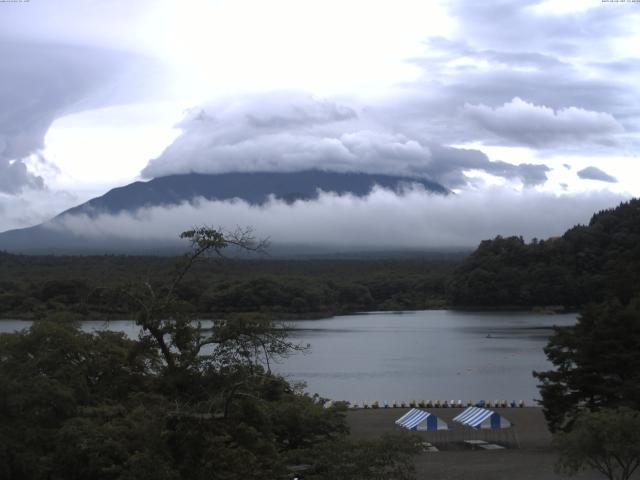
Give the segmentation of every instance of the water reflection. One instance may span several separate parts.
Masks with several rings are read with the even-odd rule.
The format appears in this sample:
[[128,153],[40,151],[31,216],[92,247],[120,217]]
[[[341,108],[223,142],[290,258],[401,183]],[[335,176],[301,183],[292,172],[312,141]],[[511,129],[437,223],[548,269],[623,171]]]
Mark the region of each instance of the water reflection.
[[[398,313],[380,312],[336,317],[322,320],[289,321],[291,339],[302,344],[312,344],[310,353],[293,355],[281,361],[274,368],[293,381],[306,381],[308,390],[333,399],[383,401],[423,399],[456,400],[498,399],[531,401],[538,396],[535,381],[530,372],[550,368],[542,350],[554,325],[569,325],[575,323],[576,315],[549,315],[519,312],[459,312],[442,310]],[[138,337],[139,327],[129,320],[82,322],[82,328],[86,331],[109,329],[124,332],[131,338]],[[29,327],[30,321],[0,320],[0,331],[14,331]],[[210,328],[211,322],[205,321],[202,326]]]
[[292,337],[303,344],[310,343],[312,348],[310,355],[286,358],[277,369],[293,380],[307,380],[308,390],[330,398],[351,400],[474,399],[523,399],[530,403],[538,395],[532,371],[550,368],[542,350],[554,325],[569,325],[575,322],[575,315],[549,315],[521,312],[480,312],[423,311],[342,316],[331,319],[293,322]]

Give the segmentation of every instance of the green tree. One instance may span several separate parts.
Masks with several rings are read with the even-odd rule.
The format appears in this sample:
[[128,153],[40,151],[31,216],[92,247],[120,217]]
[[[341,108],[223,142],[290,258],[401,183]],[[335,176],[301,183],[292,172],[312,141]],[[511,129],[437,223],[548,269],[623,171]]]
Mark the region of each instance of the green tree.
[[554,437],[554,443],[560,454],[557,466],[558,470],[570,474],[574,474],[585,468],[595,469],[611,480],[628,480],[640,465],[640,411],[623,408],[618,409],[605,409],[595,412],[584,411],[577,418],[570,432],[557,433]]
[[304,480],[322,480],[326,479],[339,480],[411,480],[415,478],[415,467],[413,463],[413,456],[419,452],[421,438],[416,435],[407,433],[385,435],[380,440],[354,441],[347,438],[341,438],[336,441],[321,443],[313,449],[306,452],[298,453],[298,461],[303,464],[309,462],[308,467],[304,474]]
[[541,402],[548,423],[552,431],[568,427],[579,412],[584,409],[594,410],[605,407],[626,406],[640,410],[640,298],[636,298],[625,305],[613,300],[587,308],[580,316],[575,326],[557,328],[544,351],[556,369],[544,372],[533,372],[540,381]]
[[81,332],[73,322],[61,322],[59,318],[56,322],[45,321],[37,322],[27,331],[0,335],[0,472],[7,473],[3,478],[45,478],[59,465],[54,454],[59,443],[58,434],[72,421],[84,415],[89,407],[99,404],[121,404],[132,392],[151,389],[157,369],[157,357],[154,351],[125,338],[122,334],[111,332],[91,334]]
[[[392,472],[395,478],[410,478],[412,457],[387,442],[360,443],[348,441],[343,404],[327,407],[324,399],[306,394],[270,370],[273,359],[305,348],[288,341],[286,329],[263,317],[241,316],[213,322],[205,327],[194,319],[194,308],[177,293],[196,263],[208,253],[220,254],[227,247],[256,250],[262,246],[245,230],[230,235],[204,227],[183,233],[192,246],[168,280],[154,279],[127,286],[125,295],[140,309],[136,320],[142,331],[136,341],[114,332],[85,333],[58,313],[55,320],[37,322],[27,331],[0,335],[0,476],[30,480],[86,479],[105,480],[144,479],[183,480],[287,478],[288,466],[302,457],[317,472],[329,465],[364,466],[377,474],[367,478],[382,478],[383,472]],[[339,478],[363,478],[359,469],[350,476],[343,472]],[[373,450],[381,454],[373,461],[367,460]]]
[[637,287],[640,283],[640,199],[633,199],[614,208],[595,213],[587,226],[580,225],[567,230],[564,235],[543,241],[536,241],[526,244],[521,237],[500,237],[483,241],[473,253],[456,269],[448,286],[448,298],[453,305],[501,306],[510,305],[528,306],[561,305],[571,308],[584,306],[591,302],[601,302],[610,297],[617,298],[626,303],[637,294]]

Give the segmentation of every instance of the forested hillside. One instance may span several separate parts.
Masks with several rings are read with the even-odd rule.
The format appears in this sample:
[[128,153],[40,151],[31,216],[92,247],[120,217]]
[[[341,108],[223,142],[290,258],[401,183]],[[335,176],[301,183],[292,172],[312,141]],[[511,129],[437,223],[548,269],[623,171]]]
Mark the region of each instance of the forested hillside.
[[455,306],[503,307],[508,306],[525,307],[557,305],[572,308],[613,296],[626,303],[640,286],[640,200],[634,199],[615,208],[596,213],[587,226],[575,226],[560,237],[526,243],[521,237],[500,237],[482,242],[476,251],[466,259],[455,271],[448,290],[448,301]]
[[[182,301],[203,317],[223,316],[232,313],[260,312],[281,317],[312,317],[366,310],[390,310],[431,308],[444,305],[447,280],[457,261],[445,258],[441,260],[413,258],[407,259],[328,260],[212,259],[197,264],[176,293]],[[174,273],[175,258],[123,256],[25,256],[0,253],[0,318],[37,318],[56,312],[74,313],[80,318],[127,318],[136,308],[125,293],[130,284],[163,282]]]

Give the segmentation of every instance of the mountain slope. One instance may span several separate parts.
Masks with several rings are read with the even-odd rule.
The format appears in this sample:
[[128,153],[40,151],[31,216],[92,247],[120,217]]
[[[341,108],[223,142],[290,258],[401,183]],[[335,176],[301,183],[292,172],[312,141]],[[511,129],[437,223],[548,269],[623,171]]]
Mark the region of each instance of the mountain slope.
[[136,243],[123,239],[79,236],[61,227],[63,218],[73,215],[85,215],[92,217],[102,214],[115,214],[135,211],[145,207],[174,205],[200,198],[208,200],[227,200],[238,198],[255,205],[264,203],[271,195],[288,202],[317,198],[319,190],[341,194],[349,193],[358,196],[366,196],[375,185],[398,191],[411,184],[418,184],[428,191],[440,194],[449,194],[448,190],[437,183],[427,180],[396,176],[359,173],[341,173],[316,170],[298,172],[264,172],[173,175],[154,179],[147,182],[137,182],[111,190],[105,194],[64,212],[48,222],[32,227],[0,233],[0,249],[18,252],[28,252],[121,251],[126,250],[151,251],[174,247],[176,242],[140,241]]

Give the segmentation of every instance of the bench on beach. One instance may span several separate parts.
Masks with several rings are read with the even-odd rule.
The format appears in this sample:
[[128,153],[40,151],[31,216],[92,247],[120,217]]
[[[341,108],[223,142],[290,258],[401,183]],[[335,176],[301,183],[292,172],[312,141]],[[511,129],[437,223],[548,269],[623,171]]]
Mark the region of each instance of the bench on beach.
[[478,449],[479,448],[486,450],[494,450],[505,449],[505,447],[497,444],[490,444],[489,443],[482,445],[478,445]]
[[464,440],[464,443],[469,446],[474,450],[478,449],[489,450],[494,450],[505,449],[505,447],[497,444],[489,443],[483,440]]
[[483,440],[464,440],[464,443],[471,447],[473,449],[481,445],[485,445],[489,442],[487,442]]
[[423,442],[421,443],[422,451],[425,452],[437,452],[440,450],[439,449],[429,442]]

